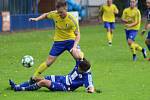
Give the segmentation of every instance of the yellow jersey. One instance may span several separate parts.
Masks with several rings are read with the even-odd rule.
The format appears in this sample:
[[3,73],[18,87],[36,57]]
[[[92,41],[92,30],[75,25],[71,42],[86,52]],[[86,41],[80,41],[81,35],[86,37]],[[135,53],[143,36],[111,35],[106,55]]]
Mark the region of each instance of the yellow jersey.
[[79,26],[77,21],[71,14],[67,13],[67,16],[63,19],[60,17],[57,11],[52,11],[48,13],[47,18],[50,19],[54,20],[55,26],[55,30],[54,41],[60,41],[71,40],[75,40],[76,37],[75,32],[75,31],[79,31]]
[[138,11],[138,7],[137,9],[136,7],[132,9],[129,7],[130,8],[126,8],[123,12],[122,19],[124,19],[128,21],[127,24],[132,24],[130,23],[138,22],[138,24],[134,26],[129,28],[125,26],[126,29],[129,30],[139,30],[141,22],[141,15],[139,9]]
[[116,5],[112,4],[111,6],[105,5],[104,4],[101,8],[100,6],[100,12],[102,12],[102,20],[105,22],[115,22],[115,13],[114,12],[119,10],[117,9]]

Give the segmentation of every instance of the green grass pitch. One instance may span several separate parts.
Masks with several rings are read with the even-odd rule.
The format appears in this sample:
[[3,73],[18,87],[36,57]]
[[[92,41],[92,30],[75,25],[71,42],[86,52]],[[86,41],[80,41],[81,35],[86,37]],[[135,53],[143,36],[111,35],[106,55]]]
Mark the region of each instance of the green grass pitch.
[[[106,39],[106,34],[105,30],[102,25],[81,27],[81,38],[80,45],[86,56],[90,61],[92,65],[92,71],[95,88],[100,89],[103,93],[98,93],[90,94],[86,93],[84,88],[80,88],[73,92],[66,92],[68,93],[60,92],[51,92],[44,88],[40,90],[32,92],[15,92],[9,89],[8,78],[15,80],[18,83],[25,81],[31,76],[40,63],[44,61],[47,57],[53,42],[53,31],[46,30],[42,31],[22,32],[13,33],[13,34],[0,35],[0,100],[60,100],[150,100],[150,62],[144,60],[140,51],[138,54],[138,58],[136,62],[132,62],[132,55],[128,46],[126,42],[124,30],[121,24],[117,24],[116,29],[114,32],[113,47],[108,47]],[[69,53],[65,52],[65,53],[61,55],[53,65],[47,70],[42,75],[64,75],[70,72],[74,66],[75,62]],[[34,56],[35,63],[32,68],[24,68],[21,64],[21,58],[26,54]],[[137,43],[145,47],[144,40],[138,35],[136,39]]]

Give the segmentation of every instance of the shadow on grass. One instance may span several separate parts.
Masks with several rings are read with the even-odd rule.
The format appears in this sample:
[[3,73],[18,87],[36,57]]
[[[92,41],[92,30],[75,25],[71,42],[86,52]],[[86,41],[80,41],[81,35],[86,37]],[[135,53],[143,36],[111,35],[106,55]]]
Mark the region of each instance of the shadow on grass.
[[[74,94],[79,93],[88,93],[83,90],[70,91],[64,92],[66,91],[52,91],[44,89],[39,89],[41,90],[29,91],[17,91],[20,92],[28,92],[41,93],[54,93],[52,94],[59,93],[69,93],[73,94],[76,93]],[[9,92],[12,91],[16,92],[13,90],[9,87],[8,87],[3,90]],[[98,89],[98,90],[95,91],[95,93],[100,93],[101,95],[102,91]]]

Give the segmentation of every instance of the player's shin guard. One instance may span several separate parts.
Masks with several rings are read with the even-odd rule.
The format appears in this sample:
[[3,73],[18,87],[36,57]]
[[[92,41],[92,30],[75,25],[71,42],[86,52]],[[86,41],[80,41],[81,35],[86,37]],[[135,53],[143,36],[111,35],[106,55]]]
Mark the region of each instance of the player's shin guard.
[[135,44],[133,43],[130,45],[131,49],[131,50],[133,54],[133,61],[136,61],[137,57],[136,59],[136,51]]
[[111,31],[111,38],[113,41],[113,33]]
[[112,43],[112,36],[111,32],[107,32],[107,36],[109,44],[110,43]]
[[36,83],[36,81],[32,79],[32,78],[31,76],[30,80],[29,80],[18,85],[18,86],[23,87],[27,87],[28,86]]
[[37,85],[37,83],[34,84],[29,86],[28,86],[23,89],[26,91],[32,91],[40,89],[41,87]]
[[136,55],[136,48],[134,43],[133,42],[130,46],[131,50],[134,55]]
[[16,86],[14,88],[15,91],[32,91],[40,89],[42,87],[39,87],[35,82],[35,84],[24,87]]
[[136,50],[141,51],[142,51],[142,47],[138,44],[134,43]]
[[33,76],[33,77],[37,77],[49,67],[47,65],[45,61],[44,64],[43,62],[35,72]]
[[24,82],[18,85],[18,86],[22,87],[26,87],[30,85],[29,81],[25,82]]

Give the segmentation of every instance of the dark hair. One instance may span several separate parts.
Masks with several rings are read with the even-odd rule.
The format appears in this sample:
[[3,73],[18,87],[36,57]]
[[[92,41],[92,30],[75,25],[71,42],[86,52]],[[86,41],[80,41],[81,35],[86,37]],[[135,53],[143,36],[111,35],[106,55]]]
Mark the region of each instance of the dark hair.
[[64,0],[57,0],[56,7],[56,9],[59,9],[61,7],[66,7],[67,5],[66,1]]
[[82,61],[80,61],[79,66],[81,70],[85,72],[89,70],[91,66],[91,65],[88,60],[87,61],[84,57]]

